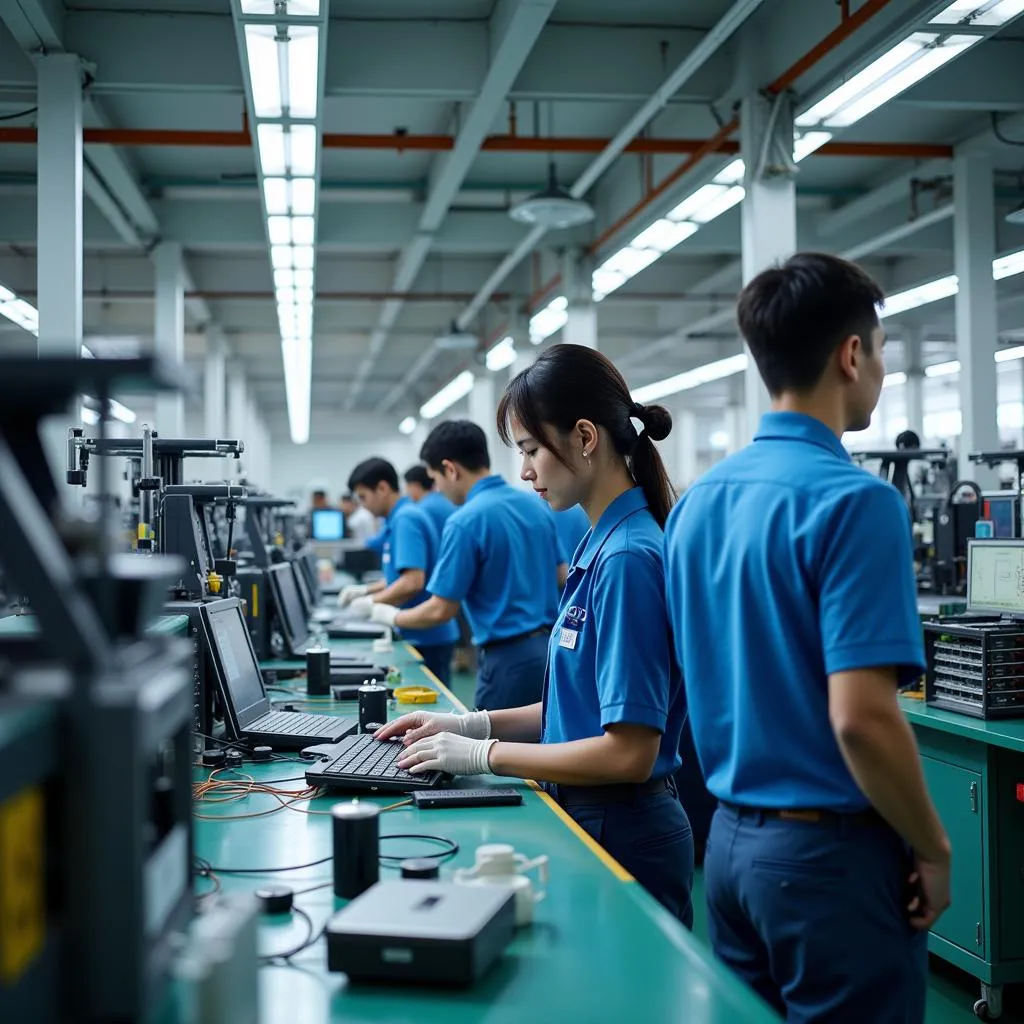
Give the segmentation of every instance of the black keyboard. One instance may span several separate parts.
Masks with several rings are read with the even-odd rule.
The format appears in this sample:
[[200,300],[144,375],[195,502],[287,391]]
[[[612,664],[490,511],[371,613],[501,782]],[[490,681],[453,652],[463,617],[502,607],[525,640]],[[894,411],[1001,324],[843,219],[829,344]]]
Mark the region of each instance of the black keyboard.
[[288,735],[303,737],[316,738],[333,733],[339,725],[339,719],[329,715],[281,711],[270,713],[246,726],[246,732]]
[[442,773],[434,771],[415,774],[398,768],[397,763],[406,749],[401,742],[376,740],[371,734],[360,734],[341,742],[342,752],[336,757],[308,769],[306,773],[307,781],[315,785],[362,783],[365,788],[380,788],[397,790],[432,787],[440,778]]

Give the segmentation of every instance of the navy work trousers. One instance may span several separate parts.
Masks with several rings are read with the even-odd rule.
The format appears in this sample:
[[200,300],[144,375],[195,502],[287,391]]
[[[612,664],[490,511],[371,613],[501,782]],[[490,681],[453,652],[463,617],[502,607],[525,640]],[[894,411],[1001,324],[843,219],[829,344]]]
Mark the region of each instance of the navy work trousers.
[[428,669],[446,686],[450,683],[452,662],[455,646],[454,644],[423,646],[415,645],[422,657],[424,667]]
[[542,695],[549,637],[547,633],[539,633],[511,643],[480,649],[478,675],[475,696],[475,707],[482,710],[496,710],[528,706],[541,701]]
[[908,921],[908,879],[914,865],[907,845],[882,819],[799,821],[778,819],[758,812],[719,807],[712,821],[704,868],[711,940],[716,955],[792,1024],[924,1024],[927,978],[927,933],[914,930]]

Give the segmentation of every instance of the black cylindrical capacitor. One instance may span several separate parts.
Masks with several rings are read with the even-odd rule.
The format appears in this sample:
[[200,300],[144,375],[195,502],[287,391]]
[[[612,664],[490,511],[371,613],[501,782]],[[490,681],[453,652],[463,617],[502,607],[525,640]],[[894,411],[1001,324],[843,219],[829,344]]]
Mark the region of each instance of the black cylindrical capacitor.
[[[359,715],[360,732],[376,731],[382,723],[387,723],[387,687],[373,683],[366,683],[358,689]],[[369,729],[372,724],[374,729]]]
[[220,768],[224,766],[226,760],[224,750],[217,748],[208,748],[203,751],[202,758],[202,765],[213,768]]
[[226,765],[230,768],[238,768],[242,766],[243,762],[243,755],[242,751],[235,749],[231,749],[226,752]]
[[420,858],[415,858],[402,861],[400,866],[402,879],[440,879],[439,865],[436,860]]
[[322,647],[315,647],[307,650],[306,654],[307,674],[307,694],[313,696],[330,696],[330,650]]
[[334,895],[340,898],[351,899],[359,895],[379,880],[379,809],[371,803],[353,802],[335,805],[332,810],[333,828],[333,859]]

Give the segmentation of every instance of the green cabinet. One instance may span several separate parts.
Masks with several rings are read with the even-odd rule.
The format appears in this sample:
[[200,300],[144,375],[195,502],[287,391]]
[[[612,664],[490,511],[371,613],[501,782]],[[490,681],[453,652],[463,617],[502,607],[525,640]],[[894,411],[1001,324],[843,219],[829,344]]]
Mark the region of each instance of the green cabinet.
[[933,932],[971,954],[984,957],[986,950],[986,928],[982,807],[984,802],[983,778],[981,774],[926,755],[922,764],[928,787],[949,836],[954,852],[951,877],[951,905],[938,921]]

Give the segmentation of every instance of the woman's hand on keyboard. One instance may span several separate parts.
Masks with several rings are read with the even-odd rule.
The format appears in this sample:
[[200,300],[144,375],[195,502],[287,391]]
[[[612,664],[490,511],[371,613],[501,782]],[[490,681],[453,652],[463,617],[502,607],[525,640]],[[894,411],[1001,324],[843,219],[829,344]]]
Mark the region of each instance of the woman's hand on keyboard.
[[450,733],[478,740],[488,739],[490,735],[490,720],[486,711],[471,712],[463,715],[418,711],[403,716],[383,727],[375,733],[375,738],[385,740],[402,735],[405,745],[410,745],[422,739],[442,733]]
[[429,771],[440,771],[455,775],[469,775],[492,774],[489,764],[490,748],[499,741],[495,739],[476,739],[449,732],[442,732],[419,740],[409,747],[398,759],[398,768],[417,774]]

